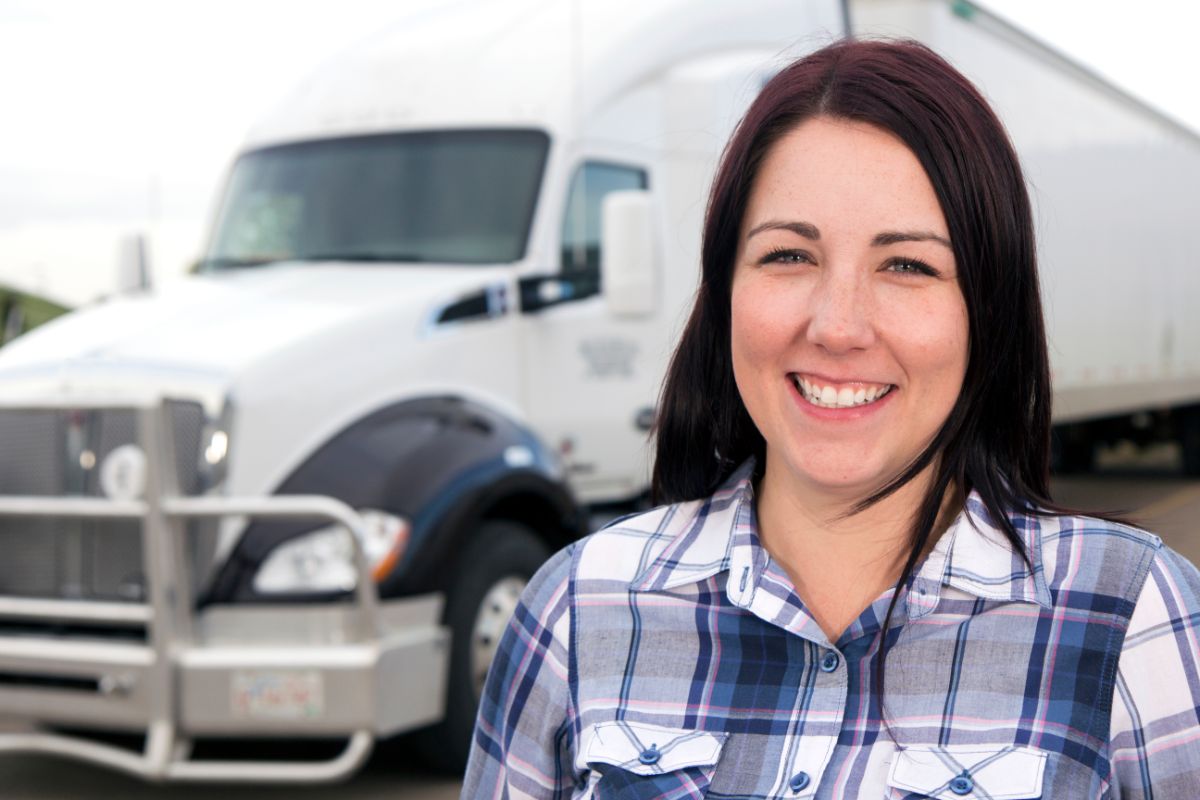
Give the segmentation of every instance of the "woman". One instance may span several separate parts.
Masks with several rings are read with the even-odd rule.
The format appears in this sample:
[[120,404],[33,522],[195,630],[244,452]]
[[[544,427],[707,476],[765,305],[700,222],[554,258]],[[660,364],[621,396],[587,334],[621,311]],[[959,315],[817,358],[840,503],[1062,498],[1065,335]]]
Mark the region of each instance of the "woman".
[[916,43],[841,42],[794,63],[764,87],[729,144],[714,183],[705,229],[701,288],[664,388],[653,488],[668,505],[618,523],[560,553],[533,579],[491,670],[463,797],[644,798],[888,797],[995,798],[1200,797],[1200,573],[1148,533],[1055,510],[1047,490],[1050,390],[1029,203],[1016,158],[999,122],[974,88],[939,57]]

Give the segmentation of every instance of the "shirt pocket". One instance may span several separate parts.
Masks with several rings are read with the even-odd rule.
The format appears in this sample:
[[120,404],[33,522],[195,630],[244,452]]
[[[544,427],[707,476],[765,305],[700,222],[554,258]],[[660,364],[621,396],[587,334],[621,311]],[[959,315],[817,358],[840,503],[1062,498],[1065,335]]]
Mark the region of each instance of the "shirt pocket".
[[1022,746],[993,747],[978,745],[948,745],[904,748],[896,752],[888,777],[889,798],[935,798],[939,800],[1034,800],[1042,797],[1043,781],[1048,753],[1034,748]]
[[579,797],[593,800],[673,800],[687,798],[703,798],[706,794],[728,734],[667,727],[638,722],[599,722],[590,728],[582,750],[582,757],[591,775],[587,791]]

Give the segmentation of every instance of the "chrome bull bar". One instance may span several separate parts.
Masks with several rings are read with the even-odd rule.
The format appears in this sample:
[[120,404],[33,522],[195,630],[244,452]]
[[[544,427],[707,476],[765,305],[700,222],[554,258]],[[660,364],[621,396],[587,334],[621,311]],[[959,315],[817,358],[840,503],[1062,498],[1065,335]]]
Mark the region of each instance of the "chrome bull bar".
[[[437,720],[441,713],[447,634],[437,623],[441,599],[422,600],[418,614],[408,611],[407,627],[388,627],[381,618],[381,605],[361,542],[366,533],[361,517],[345,503],[324,496],[218,497],[180,497],[173,483],[173,470],[154,467],[174,463],[165,406],[160,402],[138,407],[140,443],[147,455],[145,486],[137,499],[121,500],[75,497],[0,496],[0,516],[140,520],[147,602],[100,602],[0,596],[0,619],[55,623],[83,623],[94,627],[145,625],[146,640],[135,643],[60,641],[50,637],[0,636],[0,672],[29,676],[56,675],[60,681],[95,682],[94,694],[0,685],[0,718],[98,728],[111,721],[116,730],[143,730],[146,742],[140,753],[78,736],[41,731],[0,731],[0,752],[38,752],[78,759],[152,780],[175,781],[316,782],[342,779],[364,764],[377,736]],[[335,633],[317,647],[303,642],[297,647],[212,647],[198,627],[183,549],[186,520],[207,517],[318,519],[340,524],[350,539],[359,577],[350,606],[341,605]],[[225,711],[211,715],[203,710],[237,683],[238,670],[294,670],[332,687],[331,719],[238,720]],[[193,735],[232,736],[244,734],[282,738],[297,735],[346,737],[346,746],[335,758],[318,762],[192,760]],[[412,709],[399,708],[395,701],[375,704],[371,693],[393,684],[401,670],[433,673],[417,691],[408,691],[406,699],[434,695],[436,700],[414,700]],[[249,612],[259,625],[273,613],[298,618],[304,607]],[[189,725],[189,708],[200,709],[198,724]]]

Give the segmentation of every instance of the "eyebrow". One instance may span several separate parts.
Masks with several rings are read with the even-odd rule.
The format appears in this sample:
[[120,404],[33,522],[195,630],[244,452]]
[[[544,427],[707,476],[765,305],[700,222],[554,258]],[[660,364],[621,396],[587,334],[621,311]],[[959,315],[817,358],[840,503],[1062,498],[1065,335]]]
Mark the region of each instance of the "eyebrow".
[[757,226],[748,232],[746,239],[751,238],[761,232],[768,230],[787,230],[814,241],[820,239],[820,232],[816,226],[806,222],[798,221],[768,221]]
[[951,242],[941,235],[926,231],[890,231],[877,234],[872,240],[872,246],[885,246],[902,242],[935,241],[952,250]]
[[[887,231],[876,234],[871,241],[872,246],[886,246],[903,242],[910,242],[933,241],[952,249],[952,245],[948,239],[936,233],[917,230],[919,231]],[[815,225],[801,221],[769,221],[756,226],[747,233],[747,239],[767,230],[787,230],[808,239],[815,241],[820,241],[820,231]]]

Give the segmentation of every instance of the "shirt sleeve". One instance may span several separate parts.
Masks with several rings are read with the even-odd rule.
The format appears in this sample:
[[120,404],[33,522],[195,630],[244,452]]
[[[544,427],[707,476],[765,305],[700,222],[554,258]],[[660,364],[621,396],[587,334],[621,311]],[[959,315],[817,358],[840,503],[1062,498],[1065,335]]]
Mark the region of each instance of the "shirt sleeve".
[[530,581],[501,641],[485,684],[461,797],[465,800],[536,798],[554,800],[568,799],[575,784],[572,762],[574,721],[568,678],[570,627],[570,603],[569,590],[573,545],[553,556]]
[[1185,559],[1164,546],[1156,555],[1136,603],[1119,661],[1110,732],[1110,759],[1113,771],[1113,796],[1123,798],[1167,798],[1200,797],[1200,572]]

